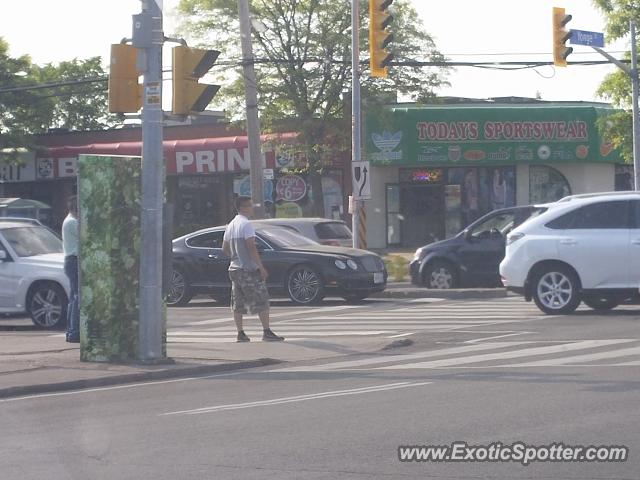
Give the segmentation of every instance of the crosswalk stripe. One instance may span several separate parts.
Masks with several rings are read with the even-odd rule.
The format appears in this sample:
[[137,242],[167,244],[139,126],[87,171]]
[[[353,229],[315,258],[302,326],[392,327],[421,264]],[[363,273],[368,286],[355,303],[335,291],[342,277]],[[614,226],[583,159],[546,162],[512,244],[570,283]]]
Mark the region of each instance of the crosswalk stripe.
[[503,352],[444,359],[426,362],[422,362],[381,367],[377,367],[378,370],[405,369],[420,369],[444,367],[448,366],[483,362],[493,360],[502,360],[512,358],[524,357],[566,352],[574,350],[580,350],[635,341],[634,339],[616,339],[614,340],[589,340],[571,343],[541,347],[526,348],[521,350]]
[[466,353],[485,350],[493,350],[526,344],[529,342],[492,342],[490,343],[478,344],[461,346],[411,354],[387,355],[359,360],[337,362],[321,365],[294,367],[283,369],[271,370],[275,372],[286,372],[307,371],[311,372],[354,368],[394,362],[411,360],[442,356],[460,353]]
[[634,355],[640,353],[640,347],[634,347],[616,350],[580,355],[544,360],[543,361],[527,362],[519,364],[507,365],[513,367],[561,365],[576,363],[582,363],[605,359],[616,358]]

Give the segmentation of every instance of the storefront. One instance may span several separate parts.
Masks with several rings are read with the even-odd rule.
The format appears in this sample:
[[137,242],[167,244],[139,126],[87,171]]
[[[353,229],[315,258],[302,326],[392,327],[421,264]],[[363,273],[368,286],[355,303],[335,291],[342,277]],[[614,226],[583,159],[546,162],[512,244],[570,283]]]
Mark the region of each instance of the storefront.
[[470,223],[492,210],[511,206],[550,202],[571,194],[614,190],[622,184],[627,173],[619,165],[622,161],[617,151],[600,138],[596,120],[613,111],[601,104],[571,104],[543,103],[514,105],[440,105],[416,107],[391,107],[383,114],[367,119],[366,156],[372,163],[372,200],[367,202],[367,239],[370,248],[413,247],[453,236]]
[[[233,200],[236,195],[250,195],[248,140],[243,136],[208,138],[164,141],[164,150],[167,179],[167,200],[174,208],[174,232],[176,236],[204,227],[226,224],[234,215]],[[66,213],[66,199],[75,192],[78,154],[98,154],[140,156],[141,142],[120,142],[116,143],[94,143],[87,145],[52,147],[37,154],[25,155],[20,167],[7,165],[0,169],[0,182],[5,196],[37,199],[53,207],[53,228],[59,228]],[[311,183],[306,175],[290,173],[290,169],[301,168],[301,160],[281,153],[279,146],[295,138],[294,133],[263,137],[263,167],[274,173],[263,181],[267,216],[290,217],[309,216],[314,211]],[[322,180],[325,217],[341,218],[345,211],[344,189],[345,185],[344,156],[338,152],[335,158],[327,162]],[[291,151],[290,145],[285,151]]]

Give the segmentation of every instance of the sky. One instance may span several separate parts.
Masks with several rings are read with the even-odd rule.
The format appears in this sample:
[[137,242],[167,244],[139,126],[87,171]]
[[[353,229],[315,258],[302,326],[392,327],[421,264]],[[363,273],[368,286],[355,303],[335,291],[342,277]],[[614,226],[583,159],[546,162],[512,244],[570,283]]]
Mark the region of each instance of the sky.
[[[551,57],[551,12],[553,6],[562,6],[574,17],[568,27],[583,30],[604,31],[604,20],[589,0],[411,0],[427,29],[434,37],[439,50],[454,61],[528,60],[550,61]],[[23,0],[10,2],[5,0],[0,17],[0,35],[9,43],[11,56],[29,54],[37,64],[97,56],[108,59],[110,44],[131,36],[131,15],[140,12],[140,0]],[[546,100],[599,100],[594,92],[607,73],[614,71],[616,66],[601,66],[557,68],[547,67],[515,72],[484,70],[473,68],[457,68],[449,77],[450,86],[437,92],[441,95],[482,98],[505,96],[535,97],[538,93]],[[165,35],[173,35],[177,21],[174,10],[179,0],[164,0],[165,22]],[[577,46],[569,60],[602,59],[587,47]],[[628,41],[622,40],[605,46],[608,51],[619,52],[628,48]]]

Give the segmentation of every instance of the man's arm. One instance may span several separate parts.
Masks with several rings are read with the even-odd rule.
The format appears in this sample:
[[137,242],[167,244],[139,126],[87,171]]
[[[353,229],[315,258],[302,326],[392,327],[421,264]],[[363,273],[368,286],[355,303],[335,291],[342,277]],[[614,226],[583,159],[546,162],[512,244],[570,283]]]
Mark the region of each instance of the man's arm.
[[232,253],[231,250],[230,242],[227,240],[225,240],[223,241],[222,250],[225,255],[230,257]]
[[255,240],[256,237],[250,237],[245,239],[247,249],[252,259],[258,266],[264,280],[268,277],[268,273],[263,264],[261,258],[259,254]]

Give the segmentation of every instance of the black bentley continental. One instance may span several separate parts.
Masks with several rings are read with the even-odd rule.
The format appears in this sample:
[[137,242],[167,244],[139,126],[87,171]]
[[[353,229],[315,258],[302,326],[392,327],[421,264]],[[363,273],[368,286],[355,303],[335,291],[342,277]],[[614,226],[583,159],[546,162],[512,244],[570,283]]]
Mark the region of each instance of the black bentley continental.
[[[386,287],[387,273],[382,259],[373,252],[343,247],[322,245],[289,229],[253,222],[256,232],[256,243],[263,262],[269,273],[267,284],[270,294],[274,297],[287,297],[297,304],[307,305],[320,303],[325,296],[341,297],[350,302],[360,301],[375,292],[383,291]],[[196,295],[207,294],[220,303],[229,303],[231,285],[228,277],[229,257],[222,252],[223,238],[225,227],[213,227],[195,232],[173,240],[172,248],[173,260],[173,269],[166,303],[171,306],[184,306]]]

